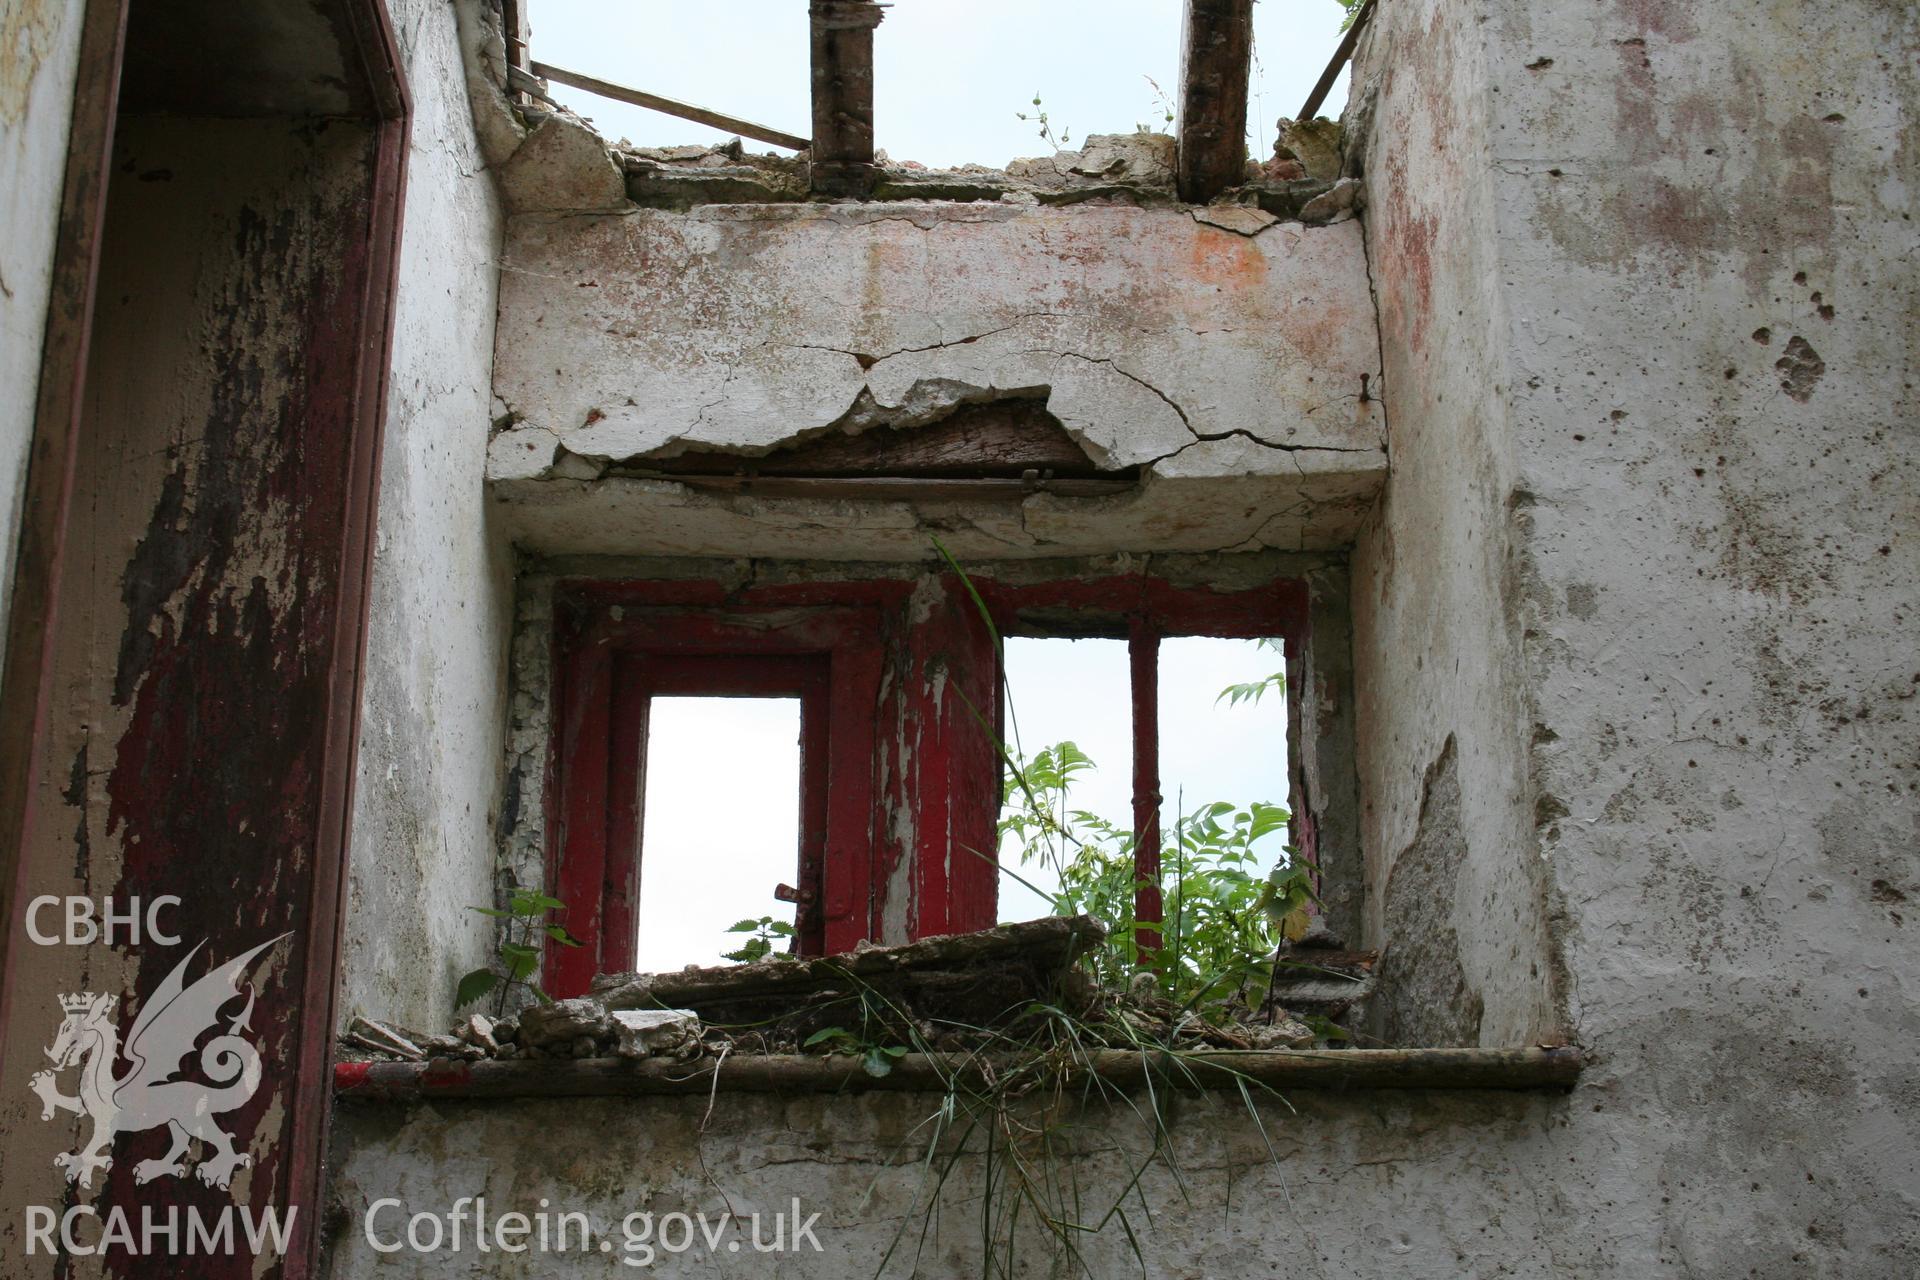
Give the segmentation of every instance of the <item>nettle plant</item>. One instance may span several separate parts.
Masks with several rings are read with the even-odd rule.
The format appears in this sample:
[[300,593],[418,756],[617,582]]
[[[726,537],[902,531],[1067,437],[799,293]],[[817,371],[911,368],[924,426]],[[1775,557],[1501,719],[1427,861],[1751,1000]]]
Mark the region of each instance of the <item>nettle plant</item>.
[[756,919],[743,919],[728,928],[730,933],[750,935],[739,949],[723,953],[722,959],[738,963],[753,963],[767,958],[772,955],[777,944],[784,942],[790,944],[796,932],[794,924],[764,915]]
[[[1045,865],[1053,870],[1060,888],[1051,896],[1056,915],[1088,914],[1108,927],[1107,939],[1086,958],[1091,975],[1105,987],[1123,987],[1138,973],[1151,974],[1161,995],[1215,1018],[1262,1002],[1280,939],[1295,940],[1305,932],[1312,893],[1309,871],[1289,846],[1264,873],[1265,855],[1253,846],[1264,837],[1285,828],[1290,814],[1280,805],[1256,801],[1242,808],[1220,800],[1179,815],[1164,835],[1161,857],[1162,921],[1136,920],[1136,841],[1134,833],[1071,803],[1072,783],[1097,765],[1071,740],[1042,749],[1029,758],[1010,753],[1000,834],[1011,841],[1022,866]],[[1142,935],[1159,934],[1158,947],[1142,947]],[[1279,675],[1263,683],[1279,688]]]
[[[995,738],[1004,777],[998,836],[1003,852],[1011,841],[1022,866],[1049,866],[1060,888],[1050,895],[997,858],[1001,871],[1050,901],[1055,915],[1089,914],[1107,928],[1106,939],[1083,960],[1097,982],[1111,988],[1129,987],[1138,973],[1152,974],[1160,994],[1215,1021],[1261,1005],[1282,960],[1281,941],[1295,942],[1307,932],[1314,895],[1311,868],[1290,844],[1263,875],[1257,841],[1288,826],[1290,814],[1282,805],[1255,801],[1243,808],[1218,800],[1179,814],[1163,832],[1160,865],[1163,920],[1154,922],[1135,919],[1137,878],[1134,832],[1070,803],[1072,781],[1097,765],[1071,740],[1050,745],[1029,756]],[[1252,682],[1228,685],[1215,698],[1231,707],[1285,692],[1284,672],[1277,671]],[[932,545],[966,590],[999,652],[1005,645],[989,608],[960,563],[936,537]],[[1283,644],[1267,638],[1260,646],[1279,653]],[[1142,946],[1142,938],[1160,934],[1159,946]],[[968,707],[982,726],[988,723],[979,708]],[[1012,723],[1010,691],[1002,687]]]
[[518,986],[539,1003],[551,1003],[551,997],[530,980],[538,967],[542,937],[571,948],[583,945],[562,926],[549,919],[550,914],[564,910],[564,903],[539,890],[516,886],[510,891],[506,909],[474,906],[468,909],[502,922],[496,953],[499,968],[485,967],[470,972],[460,979],[455,992],[455,1009],[463,1009],[493,994],[495,1017],[505,1016],[513,990]]

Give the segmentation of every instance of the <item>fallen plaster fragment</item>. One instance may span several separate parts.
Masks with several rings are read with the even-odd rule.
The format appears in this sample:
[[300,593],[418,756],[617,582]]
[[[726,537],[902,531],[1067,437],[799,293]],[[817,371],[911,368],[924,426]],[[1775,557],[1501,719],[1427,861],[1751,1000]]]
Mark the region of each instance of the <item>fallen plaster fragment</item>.
[[[1276,216],[1256,207],[1237,204],[1217,204],[1192,209],[1192,216],[1195,220],[1246,236],[1253,236],[1279,221]],[[1309,203],[1308,208],[1324,199],[1324,195]]]

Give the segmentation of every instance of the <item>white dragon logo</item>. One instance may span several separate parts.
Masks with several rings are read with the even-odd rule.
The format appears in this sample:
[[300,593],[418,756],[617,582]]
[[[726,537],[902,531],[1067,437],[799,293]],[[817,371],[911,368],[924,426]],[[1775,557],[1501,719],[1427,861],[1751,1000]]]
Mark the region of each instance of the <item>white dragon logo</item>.
[[[235,1151],[232,1138],[215,1123],[214,1117],[244,1105],[256,1092],[262,1077],[260,1052],[238,1033],[247,1030],[254,1002],[253,985],[247,984],[247,1006],[199,1050],[199,1066],[207,1081],[174,1078],[204,1032],[217,1027],[221,1008],[239,995],[238,978],[261,953],[288,935],[283,934],[209,972],[187,987],[183,973],[204,942],[196,945],[143,1005],[123,1045],[109,1014],[116,997],[83,993],[59,997],[65,1018],[47,1054],[55,1067],[34,1073],[29,1085],[41,1100],[43,1121],[64,1110],[93,1119],[92,1137],[78,1149],[53,1158],[70,1183],[89,1187],[93,1171],[112,1168],[109,1150],[115,1135],[168,1126],[173,1145],[163,1158],[144,1160],[135,1166],[135,1182],[143,1184],[163,1175],[184,1176],[190,1140],[198,1138],[205,1150],[195,1173],[205,1183],[225,1190],[238,1169],[251,1164],[251,1155]],[[56,1072],[81,1065],[77,1096],[62,1094],[55,1080]],[[113,1074],[122,1056],[129,1065],[122,1075]]]

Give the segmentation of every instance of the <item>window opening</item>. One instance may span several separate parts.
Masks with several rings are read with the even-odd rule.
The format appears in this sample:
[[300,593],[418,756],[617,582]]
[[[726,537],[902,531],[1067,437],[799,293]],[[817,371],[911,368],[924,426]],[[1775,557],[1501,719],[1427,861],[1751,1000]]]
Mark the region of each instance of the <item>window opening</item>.
[[648,716],[639,866],[636,968],[649,973],[724,962],[725,953],[740,951],[755,934],[728,930],[745,919],[770,921],[774,952],[786,952],[796,905],[776,898],[776,887],[800,884],[801,706],[798,697],[653,697]]
[[[1134,919],[1158,924],[1168,918],[1162,893],[1184,874],[1264,876],[1283,855],[1288,778],[1282,642],[1278,640],[1160,635],[1136,623],[1126,640],[1013,637],[1005,643],[1006,743],[1025,768],[1026,788],[1010,776],[1004,781],[1000,859],[1013,874],[1002,887],[1002,920],[1028,919],[1051,910],[1051,896],[1065,892],[1070,910],[1102,897],[1132,895]],[[1159,934],[1148,929],[1139,936],[1143,946],[1158,946]],[[1175,924],[1184,906],[1174,897]]]
[[[1043,751],[1068,741],[1093,764],[1089,767],[1069,766],[1062,795],[1052,809],[1087,812],[1119,829],[1131,828],[1131,775],[1132,737],[1127,646],[1125,640],[1017,636],[1007,638],[1003,647],[1007,710],[1003,730],[1008,749],[1031,763]],[[1027,883],[1005,876],[1000,886],[1000,920],[1028,920],[1052,914],[1052,896],[1060,890],[1059,843],[1023,861],[1022,850],[1034,846],[1025,827],[1003,828],[1000,844],[1001,863]],[[1002,820],[1024,807],[1017,792],[1003,801]],[[1047,765],[1056,774],[1060,766],[1056,756]]]

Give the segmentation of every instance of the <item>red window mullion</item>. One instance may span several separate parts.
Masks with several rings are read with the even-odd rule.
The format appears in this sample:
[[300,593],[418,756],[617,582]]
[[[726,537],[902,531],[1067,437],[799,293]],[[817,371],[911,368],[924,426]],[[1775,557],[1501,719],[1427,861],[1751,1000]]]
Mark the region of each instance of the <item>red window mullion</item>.
[[634,964],[642,873],[639,851],[644,824],[647,753],[652,698],[657,691],[646,677],[645,666],[628,655],[620,655],[614,663],[608,773],[606,857],[603,866],[601,908],[596,949],[599,973],[627,971]]
[[[1129,655],[1132,707],[1133,769],[1133,810],[1135,838],[1135,922],[1159,924],[1162,920],[1159,753],[1158,748],[1158,670],[1159,636],[1146,619],[1137,616],[1129,620]],[[1162,939],[1158,930],[1143,930],[1136,935],[1141,953],[1157,951]]]

